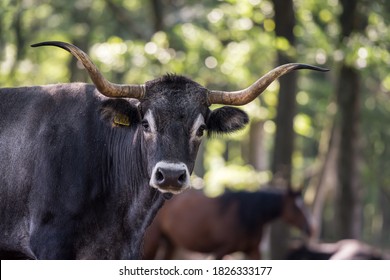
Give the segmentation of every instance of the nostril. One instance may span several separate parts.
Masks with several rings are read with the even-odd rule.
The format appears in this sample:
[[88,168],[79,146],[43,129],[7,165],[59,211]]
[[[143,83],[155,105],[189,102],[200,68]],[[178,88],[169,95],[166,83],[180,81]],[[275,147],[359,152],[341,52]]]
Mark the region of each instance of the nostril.
[[164,180],[164,175],[162,171],[160,170],[162,169],[157,169],[156,174],[155,172],[155,177],[157,181],[157,182],[162,183]]
[[186,172],[185,171],[178,177],[178,181],[181,185],[182,184],[186,181]]

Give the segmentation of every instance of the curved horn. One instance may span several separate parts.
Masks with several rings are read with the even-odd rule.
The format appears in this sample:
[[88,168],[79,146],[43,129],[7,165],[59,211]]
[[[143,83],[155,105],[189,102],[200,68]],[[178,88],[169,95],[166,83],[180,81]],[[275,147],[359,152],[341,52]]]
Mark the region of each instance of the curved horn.
[[113,97],[124,98],[122,97],[140,99],[144,96],[145,90],[145,85],[121,85],[112,83],[105,79],[96,66],[91,60],[87,54],[77,47],[71,44],[63,42],[57,41],[48,41],[31,45],[32,47],[47,46],[54,46],[59,47],[68,51],[80,61],[84,66],[97,89],[104,95],[108,97]]
[[253,84],[247,88],[239,91],[228,92],[215,90],[209,91],[208,100],[210,105],[213,104],[238,105],[244,105],[252,101],[262,93],[273,81],[281,76],[290,72],[294,70],[303,69],[307,69],[325,72],[330,70],[327,69],[305,64],[293,63],[282,65],[272,70],[259,79]]

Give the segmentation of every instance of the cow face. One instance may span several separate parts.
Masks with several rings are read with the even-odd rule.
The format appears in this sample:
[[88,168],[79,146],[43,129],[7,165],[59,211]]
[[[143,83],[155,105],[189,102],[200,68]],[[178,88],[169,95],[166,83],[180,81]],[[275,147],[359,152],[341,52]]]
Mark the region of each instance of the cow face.
[[223,107],[212,111],[208,108],[207,99],[208,90],[194,82],[181,76],[167,75],[159,79],[146,83],[146,90],[145,97],[141,100],[139,108],[142,119],[139,126],[141,133],[142,147],[147,159],[147,170],[150,177],[150,186],[156,188],[162,192],[178,193],[190,186],[190,175],[193,170],[198,149],[205,132],[214,133],[220,133],[231,132],[241,128],[249,121],[245,112],[232,107]]

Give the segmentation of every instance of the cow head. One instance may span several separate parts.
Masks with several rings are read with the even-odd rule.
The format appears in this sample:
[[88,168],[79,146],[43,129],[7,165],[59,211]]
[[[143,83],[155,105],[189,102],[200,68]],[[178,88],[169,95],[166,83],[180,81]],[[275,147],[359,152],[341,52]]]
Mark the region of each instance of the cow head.
[[248,117],[246,113],[237,108],[226,106],[213,110],[209,110],[210,104],[239,105],[244,105],[255,99],[273,81],[279,77],[293,70],[300,69],[309,69],[321,71],[327,71],[325,69],[303,64],[286,64],[274,69],[246,89],[234,92],[229,92],[209,90],[191,80],[181,76],[169,75],[138,85],[120,85],[111,83],[105,79],[87,55],[81,50],[71,44],[60,42],[42,42],[32,47],[52,45],[65,49],[75,56],[85,67],[99,92],[110,98],[132,98],[140,100],[136,108],[141,119],[137,123],[137,135],[141,140],[142,150],[147,160],[146,168],[148,173],[150,186],[156,188],[165,193],[178,193],[190,186],[189,178],[193,169],[199,145],[205,131],[209,133],[227,133],[243,128],[248,122]]

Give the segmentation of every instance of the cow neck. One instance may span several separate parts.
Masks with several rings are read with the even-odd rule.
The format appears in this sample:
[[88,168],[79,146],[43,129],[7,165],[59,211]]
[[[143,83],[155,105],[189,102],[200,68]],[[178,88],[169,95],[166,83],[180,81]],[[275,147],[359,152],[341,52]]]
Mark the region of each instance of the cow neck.
[[107,149],[102,149],[108,153],[103,156],[105,165],[104,167],[103,178],[105,178],[104,189],[110,192],[110,195],[117,204],[119,198],[121,206],[116,205],[123,215],[122,225],[129,240],[128,249],[123,252],[122,259],[139,259],[144,232],[162,205],[164,200],[162,194],[155,189],[149,186],[149,181],[145,164],[143,164],[146,160],[142,152],[141,138],[136,128],[122,129],[118,129],[112,128],[107,134],[106,143]]
[[138,192],[141,187],[147,185],[149,180],[146,169],[143,164],[144,160],[142,153],[140,139],[135,128],[124,129],[122,128],[109,128],[108,133],[105,133],[106,137],[105,146],[103,157],[104,166],[103,167],[104,188],[109,190],[111,192],[123,194],[134,195]]

